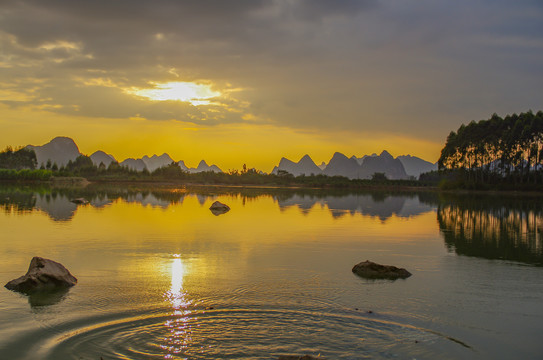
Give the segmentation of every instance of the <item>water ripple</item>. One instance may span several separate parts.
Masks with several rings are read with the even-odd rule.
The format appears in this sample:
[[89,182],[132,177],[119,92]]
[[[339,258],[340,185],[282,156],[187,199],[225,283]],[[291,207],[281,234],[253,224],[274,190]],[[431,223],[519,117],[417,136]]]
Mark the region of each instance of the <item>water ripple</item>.
[[[330,359],[434,358],[455,358],[451,354],[473,355],[473,351],[464,342],[431,330],[420,328],[404,323],[400,319],[392,320],[387,316],[348,309],[333,308],[312,304],[312,306],[289,308],[278,306],[254,306],[205,309],[201,307],[178,310],[162,308],[87,317],[56,325],[51,328],[38,329],[15,340],[2,351],[14,358],[29,359],[112,359],[270,359],[283,354],[321,354]],[[28,338],[33,338],[34,346],[30,348],[19,345],[31,343]]]

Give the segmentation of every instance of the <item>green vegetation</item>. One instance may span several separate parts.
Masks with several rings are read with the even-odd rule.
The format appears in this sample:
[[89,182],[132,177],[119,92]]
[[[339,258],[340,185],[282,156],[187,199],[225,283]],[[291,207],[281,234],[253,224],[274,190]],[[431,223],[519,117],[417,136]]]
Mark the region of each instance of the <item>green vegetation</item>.
[[25,169],[35,169],[37,163],[35,151],[24,148],[20,148],[14,151],[11,147],[7,147],[3,152],[0,152],[0,169],[14,169],[18,170]]
[[11,169],[0,169],[0,180],[17,181],[47,181],[51,179],[54,173],[50,170],[44,170],[40,169],[36,170],[24,169],[19,170]]
[[14,151],[11,147],[7,147],[4,151],[0,152],[0,181],[49,181],[53,175],[52,170],[36,170],[37,161],[35,151],[25,148],[20,148]]
[[509,115],[503,119],[495,114],[489,119],[477,122],[473,121],[467,125],[462,125],[457,132],[451,132],[442,151],[438,164],[440,172],[440,179],[444,188],[489,189],[543,190],[543,112],[539,111],[535,114],[530,111],[525,113]]

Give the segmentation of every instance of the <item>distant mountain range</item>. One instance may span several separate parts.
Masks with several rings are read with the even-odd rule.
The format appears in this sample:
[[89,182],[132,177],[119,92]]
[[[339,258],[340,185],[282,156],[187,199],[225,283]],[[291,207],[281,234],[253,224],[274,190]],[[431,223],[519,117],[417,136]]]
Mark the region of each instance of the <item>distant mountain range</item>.
[[277,174],[280,170],[288,172],[296,176],[302,175],[321,174],[332,176],[338,175],[347,177],[351,179],[370,179],[376,173],[384,173],[388,179],[407,179],[411,177],[418,178],[420,174],[428,171],[437,170],[437,165],[416,157],[409,155],[400,156],[395,159],[385,149],[380,155],[374,154],[370,155],[366,155],[360,158],[353,156],[349,158],[342,153],[336,152],[327,165],[323,162],[319,167],[315,164],[309,155],[305,155],[297,163],[283,157],[279,163],[271,172]]
[[[321,165],[317,166],[309,155],[305,155],[297,163],[283,157],[277,166],[271,172],[276,175],[281,169],[296,176],[302,175],[321,174],[331,176],[341,175],[353,179],[370,179],[374,173],[384,173],[388,179],[407,179],[411,177],[418,178],[421,173],[436,170],[438,165],[410,155],[405,155],[395,158],[385,150],[379,154],[365,155],[359,158],[353,156],[349,158],[342,153],[336,152],[327,164],[323,162]],[[34,150],[37,158],[38,166],[46,165],[48,161],[60,167],[67,165],[69,161],[73,161],[82,154],[73,139],[66,137],[56,137],[46,144],[39,146],[28,145],[27,148]],[[130,158],[124,160],[118,164],[137,171],[147,170],[152,172],[161,167],[167,166],[175,162],[167,153],[160,155],[144,156],[138,159]],[[209,165],[202,159],[196,168],[188,168],[182,159],[176,163],[184,170],[190,173],[195,173],[207,171],[223,172],[217,165]],[[107,167],[113,162],[117,162],[116,158],[102,151],[96,151],[90,157],[94,165]]]
[[[38,167],[45,166],[50,159],[51,164],[55,164],[59,167],[67,165],[69,161],[74,161],[78,156],[82,155],[73,139],[66,137],[56,137],[46,144],[39,146],[28,145],[26,148],[34,150],[37,158]],[[119,165],[127,167],[133,170],[140,171],[146,169],[151,172],[161,167],[167,166],[175,161],[167,154],[165,153],[159,156],[153,155],[150,157],[146,155],[140,159],[128,158],[119,163]],[[199,164],[197,168],[188,168],[185,164],[183,160],[177,162],[182,169],[191,173],[196,173],[205,171],[222,172],[220,168],[215,165],[208,165],[203,159]],[[102,164],[107,167],[113,162],[118,161],[111,155],[99,150],[93,153],[90,157],[94,165],[99,166]]]

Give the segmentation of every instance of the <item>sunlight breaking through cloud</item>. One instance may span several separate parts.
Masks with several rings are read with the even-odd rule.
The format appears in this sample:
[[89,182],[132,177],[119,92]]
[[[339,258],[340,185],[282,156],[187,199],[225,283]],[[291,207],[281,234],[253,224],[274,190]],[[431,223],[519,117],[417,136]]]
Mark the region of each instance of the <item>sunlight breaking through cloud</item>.
[[221,96],[220,92],[211,89],[211,85],[188,82],[170,82],[166,83],[152,83],[153,88],[148,89],[136,88],[132,88],[126,91],[131,94],[143,97],[156,101],[177,101],[188,102],[195,106],[205,105],[209,105],[213,104],[211,99]]

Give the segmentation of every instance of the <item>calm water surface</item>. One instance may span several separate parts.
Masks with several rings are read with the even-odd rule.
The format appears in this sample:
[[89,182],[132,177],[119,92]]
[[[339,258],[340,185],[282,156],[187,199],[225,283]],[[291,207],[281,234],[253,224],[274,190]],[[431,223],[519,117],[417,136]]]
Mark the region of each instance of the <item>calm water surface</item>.
[[[342,193],[213,189],[138,189],[103,187],[58,190],[7,187],[0,185],[0,280],[4,283],[25,273],[33,256],[43,256],[63,263],[80,281],[67,292],[27,296],[4,289],[0,291],[0,359],[274,359],[287,354],[319,355],[331,359],[543,359],[543,249],[543,198],[519,197],[440,196],[433,194]],[[366,259],[407,268],[414,276],[399,281],[368,281],[351,273],[353,265]],[[231,212],[215,216],[208,208],[216,199],[231,206]],[[69,200],[83,196],[91,203],[77,206]]]

